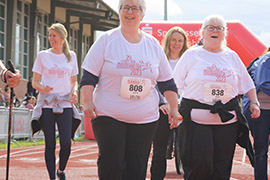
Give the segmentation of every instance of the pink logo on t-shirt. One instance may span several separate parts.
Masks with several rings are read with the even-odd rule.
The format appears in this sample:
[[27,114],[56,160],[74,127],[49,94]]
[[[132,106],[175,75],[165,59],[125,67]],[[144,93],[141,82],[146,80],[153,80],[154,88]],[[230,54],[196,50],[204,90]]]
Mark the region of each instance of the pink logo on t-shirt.
[[220,69],[214,64],[210,67],[206,67],[208,68],[204,69],[203,74],[206,75],[210,76],[214,76],[218,79],[215,80],[218,82],[226,82],[227,79],[225,79],[229,77],[233,74],[232,71],[230,71],[226,69],[225,68],[221,70],[222,69]]
[[137,62],[134,60],[131,59],[133,58],[129,55],[126,56],[128,57],[124,60],[121,60],[121,62],[118,62],[117,65],[117,69],[130,69],[130,75],[139,76],[143,75],[142,74],[142,71],[144,71],[148,69],[149,69],[151,73],[153,73],[152,70],[152,66],[151,68],[152,64],[149,61],[145,63],[146,62],[141,61]]
[[48,69],[48,73],[51,75],[57,75],[58,78],[63,78],[66,73],[68,75],[69,73],[69,69],[67,68],[62,68],[60,69],[57,64],[54,64],[54,66],[52,68]]

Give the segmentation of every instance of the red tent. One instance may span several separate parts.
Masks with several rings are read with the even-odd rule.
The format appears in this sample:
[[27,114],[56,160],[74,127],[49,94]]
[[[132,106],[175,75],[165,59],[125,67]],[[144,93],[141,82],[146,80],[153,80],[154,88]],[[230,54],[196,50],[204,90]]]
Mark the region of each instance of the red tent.
[[[227,42],[228,47],[237,52],[240,57],[246,66],[255,58],[262,55],[262,54],[267,48],[265,44],[261,42],[258,38],[239,21],[232,22],[227,22],[228,29]],[[175,26],[179,26],[185,30],[189,38],[189,45],[193,45],[197,43],[200,37],[199,31],[201,27],[202,23],[198,22],[179,23],[173,22],[142,22],[139,27],[144,31],[152,35],[157,38],[160,43],[161,43],[167,31],[171,28]]]

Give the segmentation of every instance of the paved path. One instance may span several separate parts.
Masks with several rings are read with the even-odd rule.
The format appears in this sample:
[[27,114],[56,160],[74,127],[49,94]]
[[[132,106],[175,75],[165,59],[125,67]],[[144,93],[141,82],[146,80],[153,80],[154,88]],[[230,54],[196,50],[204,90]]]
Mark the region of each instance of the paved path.
[[[45,165],[44,154],[44,145],[40,146],[21,148],[15,148],[11,149],[10,159],[9,180],[49,180]],[[70,180],[97,180],[97,168],[96,161],[97,157],[98,149],[96,142],[92,140],[84,142],[77,142],[72,145],[72,151],[66,171],[67,179]],[[247,156],[243,156],[244,150],[237,146],[235,155],[233,163],[233,168],[231,178],[231,180],[253,180],[253,169],[249,163]],[[179,180],[183,179],[183,175],[177,175],[174,164],[174,159],[168,160],[168,164],[167,173],[165,180]],[[6,168],[6,150],[0,150],[0,180],[5,180]],[[151,159],[150,155],[148,166],[147,179],[150,179],[150,175],[149,171]],[[56,154],[58,155],[59,149],[59,145],[57,145],[57,150]]]

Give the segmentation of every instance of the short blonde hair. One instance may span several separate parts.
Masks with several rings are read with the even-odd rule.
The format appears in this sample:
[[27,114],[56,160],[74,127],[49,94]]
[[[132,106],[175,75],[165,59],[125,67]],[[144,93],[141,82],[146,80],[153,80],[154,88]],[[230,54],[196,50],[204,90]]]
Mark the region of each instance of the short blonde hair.
[[72,57],[67,39],[66,40],[67,36],[67,31],[64,25],[60,23],[55,23],[51,25],[48,29],[48,31],[53,30],[57,32],[60,36],[60,37],[64,39],[63,44],[63,52],[67,58],[68,62],[70,62]]

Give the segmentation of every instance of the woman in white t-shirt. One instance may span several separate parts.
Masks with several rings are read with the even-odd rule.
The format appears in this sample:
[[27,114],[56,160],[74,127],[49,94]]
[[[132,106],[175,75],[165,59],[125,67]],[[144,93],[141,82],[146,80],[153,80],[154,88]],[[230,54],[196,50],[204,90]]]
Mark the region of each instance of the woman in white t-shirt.
[[[238,100],[238,95],[247,93],[251,102],[258,102],[254,85],[244,65],[238,55],[233,51],[226,47],[226,42],[227,26],[223,17],[219,15],[213,15],[206,17],[201,28],[201,32],[203,40],[203,46],[194,47],[186,51],[180,59],[174,71],[174,77],[179,91],[183,97],[180,106],[180,112],[183,117],[183,121],[180,127],[180,136],[181,158],[184,170],[184,178],[187,179],[225,180],[230,179],[233,158],[236,142],[246,149],[252,164],[254,163],[254,157],[251,144],[249,138],[247,122],[242,113]],[[260,110],[257,104],[253,103],[250,107],[253,117],[256,118],[260,116]]]
[[[158,127],[153,140],[153,153],[151,167],[150,172],[151,170],[151,180],[161,180],[165,178],[166,172],[166,168],[167,164],[166,159],[172,157],[173,141],[175,134],[177,128],[171,129],[168,117],[169,107],[166,101],[162,95],[161,98],[159,107],[160,115]],[[188,48],[188,38],[185,32],[181,27],[175,26],[168,31],[165,36],[163,46],[164,51],[170,64],[172,70],[174,69],[176,64],[182,55]],[[168,149],[167,147],[168,144]]]
[[[45,160],[50,179],[56,179],[55,175],[57,175],[60,180],[65,180],[65,175],[64,171],[70,154],[72,133],[72,119],[74,106],[77,102],[77,78],[78,70],[76,54],[72,51],[69,50],[69,46],[67,40],[67,32],[64,26],[59,23],[54,23],[49,29],[49,41],[52,48],[45,50],[39,52],[34,63],[33,70],[34,74],[32,84],[34,88],[40,92],[33,114],[36,114],[39,108],[42,108],[41,116],[39,122],[45,136]],[[56,167],[55,148],[56,144],[55,133],[55,124],[57,124],[59,133],[60,143],[59,163],[59,167],[56,174]]]
[[120,26],[104,33],[93,45],[90,49],[82,64],[83,72],[83,76],[81,82],[85,116],[92,118],[93,131],[99,147],[98,168],[99,178],[105,180],[119,179],[128,180],[144,180],[146,176],[147,163],[151,147],[151,143],[157,126],[157,121],[159,117],[159,108],[158,110],[159,98],[155,87],[157,83],[161,91],[165,96],[170,106],[170,110],[169,114],[171,126],[176,128],[179,115],[177,108],[177,89],[173,79],[173,74],[167,59],[160,45],[156,39],[150,35],[145,33],[139,29],[139,25],[144,16],[146,8],[144,0],[119,0],[119,6]]

